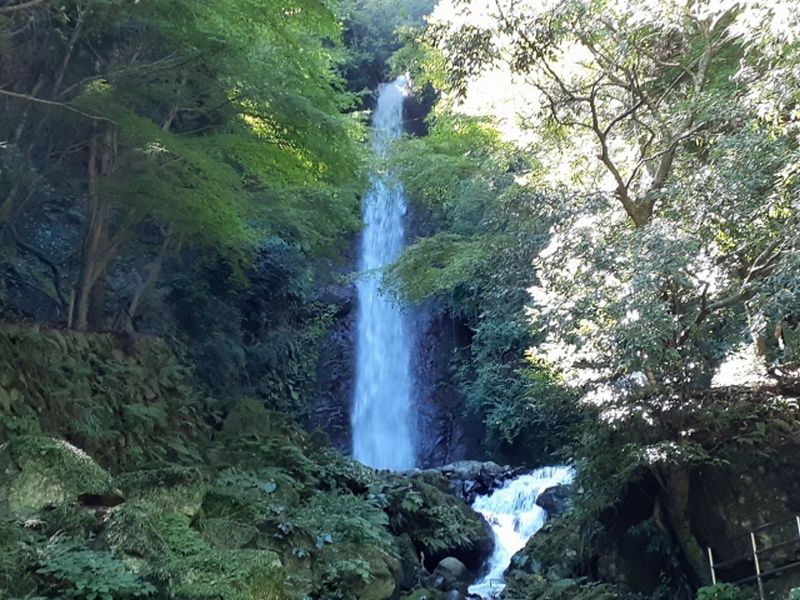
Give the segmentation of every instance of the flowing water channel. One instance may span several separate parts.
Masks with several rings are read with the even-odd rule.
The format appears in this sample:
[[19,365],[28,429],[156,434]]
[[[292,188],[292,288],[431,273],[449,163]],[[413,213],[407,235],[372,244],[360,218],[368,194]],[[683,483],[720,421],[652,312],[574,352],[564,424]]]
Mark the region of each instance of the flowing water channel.
[[[389,172],[374,174],[371,178],[371,187],[363,202],[364,229],[360,249],[359,266],[360,274],[357,284],[358,300],[355,397],[351,418],[354,459],[372,467],[399,470],[415,467],[414,437],[412,428],[413,388],[411,365],[412,336],[406,317],[394,301],[381,292],[380,271],[398,257],[405,243],[404,220],[406,201],[402,188]],[[379,159],[385,157],[390,143],[403,135],[403,103],[409,92],[408,79],[402,76],[381,88],[373,118],[372,150]]]
[[489,560],[484,576],[469,588],[470,593],[479,595],[483,598],[493,598],[504,589],[504,572],[508,567],[514,554],[525,546],[526,542],[543,526],[547,518],[547,512],[536,504],[536,500],[543,491],[557,485],[571,482],[574,476],[573,469],[566,467],[544,467],[508,481],[490,494],[476,498],[472,505],[473,509],[482,514],[491,525],[495,538],[495,548]]

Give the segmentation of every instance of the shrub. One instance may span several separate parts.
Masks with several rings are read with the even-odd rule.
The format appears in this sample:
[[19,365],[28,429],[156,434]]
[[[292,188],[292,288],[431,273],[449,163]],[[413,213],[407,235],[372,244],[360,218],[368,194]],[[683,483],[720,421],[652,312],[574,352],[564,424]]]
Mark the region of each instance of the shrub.
[[737,587],[731,584],[725,583],[721,583],[711,586],[706,586],[699,589],[696,598],[699,600],[746,600],[743,592]]
[[45,551],[40,566],[36,572],[52,590],[58,593],[60,598],[79,600],[116,600],[149,596],[155,592],[155,588],[132,572],[120,561],[114,558],[109,552],[80,549],[73,545],[55,538]]

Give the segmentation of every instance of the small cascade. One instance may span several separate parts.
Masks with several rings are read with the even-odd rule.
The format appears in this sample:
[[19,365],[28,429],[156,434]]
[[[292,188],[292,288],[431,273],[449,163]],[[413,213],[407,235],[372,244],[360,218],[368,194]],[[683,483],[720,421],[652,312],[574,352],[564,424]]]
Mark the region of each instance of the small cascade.
[[486,573],[481,579],[469,588],[470,593],[486,598],[496,597],[504,587],[504,573],[510,564],[514,554],[525,546],[526,542],[543,526],[547,518],[547,512],[536,504],[537,497],[547,489],[561,484],[570,483],[575,475],[573,469],[559,466],[542,468],[508,481],[490,494],[476,498],[472,506],[474,510],[482,514],[491,525],[495,538],[495,549],[488,562]]
[[[380,271],[398,257],[405,243],[404,220],[406,203],[402,187],[388,173],[371,177],[371,187],[364,200],[363,215],[365,225],[360,250],[360,276],[357,284],[358,300],[355,397],[351,419],[354,459],[373,467],[400,470],[415,467],[415,454],[412,430],[413,388],[411,365],[412,336],[405,315],[392,299],[381,293]],[[409,93],[409,81],[403,76],[381,88],[374,115],[372,145],[374,153],[380,158],[385,157],[390,142],[403,134],[403,104]]]

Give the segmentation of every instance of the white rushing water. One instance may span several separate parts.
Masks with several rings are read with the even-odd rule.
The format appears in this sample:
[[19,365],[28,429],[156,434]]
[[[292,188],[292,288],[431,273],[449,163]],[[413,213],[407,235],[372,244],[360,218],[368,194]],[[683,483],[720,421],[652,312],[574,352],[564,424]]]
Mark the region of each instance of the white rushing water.
[[[380,270],[397,259],[404,245],[404,219],[406,203],[402,188],[388,173],[371,177],[371,187],[364,200],[363,215],[365,224],[360,251],[360,276],[357,284],[358,300],[355,397],[351,419],[354,459],[373,467],[402,470],[416,466],[411,422],[412,412],[411,337],[406,318],[398,306],[381,292]],[[385,157],[389,142],[400,137],[403,131],[403,103],[410,90],[407,78],[401,77],[381,88],[373,119],[372,147],[377,157]]]
[[544,467],[506,482],[502,487],[495,490],[490,494],[476,498],[472,505],[473,509],[482,514],[490,524],[495,536],[495,548],[489,560],[486,573],[480,580],[469,588],[470,593],[479,595],[483,598],[493,598],[504,589],[504,572],[508,567],[514,554],[525,546],[526,542],[543,526],[547,518],[546,511],[536,504],[536,500],[541,493],[550,487],[571,482],[575,473],[570,467]]

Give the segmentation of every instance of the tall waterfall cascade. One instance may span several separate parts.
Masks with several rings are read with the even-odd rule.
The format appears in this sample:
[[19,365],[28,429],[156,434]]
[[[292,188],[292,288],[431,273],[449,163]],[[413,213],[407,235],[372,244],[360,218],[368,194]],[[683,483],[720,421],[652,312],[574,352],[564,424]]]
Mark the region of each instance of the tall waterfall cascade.
[[[357,284],[358,303],[354,402],[351,419],[354,459],[372,467],[399,470],[415,467],[415,448],[412,424],[413,404],[413,387],[411,365],[412,336],[406,317],[396,303],[381,292],[381,270],[395,260],[402,250],[405,242],[404,221],[406,202],[402,187],[388,172],[371,176],[371,187],[363,202],[364,229],[360,249],[359,266],[360,274]],[[378,159],[386,156],[389,144],[403,134],[403,104],[409,93],[409,80],[403,76],[381,88],[373,119],[372,148]]]
[[544,467],[506,482],[503,486],[484,496],[480,496],[472,503],[472,508],[483,515],[491,525],[495,538],[495,548],[488,562],[487,569],[483,577],[469,588],[469,592],[485,598],[495,598],[504,588],[504,573],[510,564],[513,555],[524,547],[526,543],[544,524],[547,518],[547,512],[536,504],[536,500],[542,492],[557,485],[572,482],[575,472],[569,467]]

